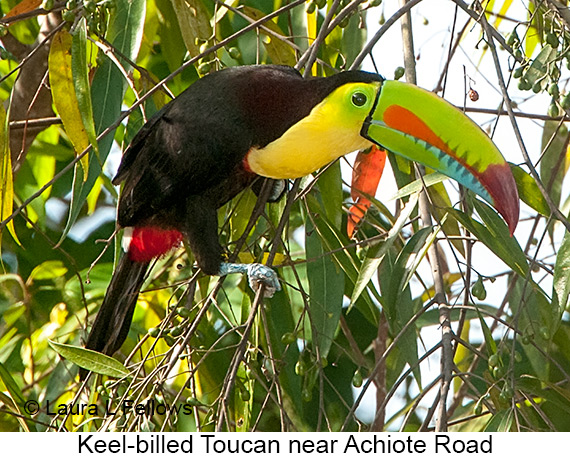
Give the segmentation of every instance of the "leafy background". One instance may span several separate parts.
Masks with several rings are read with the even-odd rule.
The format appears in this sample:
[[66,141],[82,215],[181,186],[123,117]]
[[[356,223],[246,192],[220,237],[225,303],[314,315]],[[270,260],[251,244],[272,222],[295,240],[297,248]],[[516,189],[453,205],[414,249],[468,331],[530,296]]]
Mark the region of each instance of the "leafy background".
[[[0,430],[361,430],[570,431],[570,356],[568,199],[564,179],[568,169],[567,89],[570,45],[570,20],[564,3],[493,1],[468,6],[460,0],[422,1],[184,0],[22,1],[2,0],[0,63],[0,175],[2,247],[0,279]],[[129,337],[113,363],[77,350],[102,299],[120,251],[120,234],[115,234],[114,213],[118,191],[110,182],[122,150],[147,118],[201,76],[223,67],[255,63],[279,63],[295,66],[308,75],[329,75],[338,70],[361,67],[429,87],[464,109],[491,134],[512,164],[522,202],[521,222],[513,238],[495,210],[435,174],[425,175],[403,159],[390,156],[379,192],[354,241],[346,236],[351,158],[341,160],[310,177],[295,181],[287,199],[262,207],[248,190],[219,211],[222,243],[241,260],[273,263],[285,289],[268,300],[253,294],[242,277],[215,278],[201,275],[185,247],[156,261],[141,293]],[[117,409],[126,398],[138,403],[184,407],[191,415],[170,410],[166,414],[104,413],[106,403]],[[75,361],[100,367],[85,385],[78,382]],[[48,415],[47,402],[67,405],[67,413]],[[37,400],[41,411],[26,411],[25,401]],[[72,411],[72,405],[98,405],[97,410]]]

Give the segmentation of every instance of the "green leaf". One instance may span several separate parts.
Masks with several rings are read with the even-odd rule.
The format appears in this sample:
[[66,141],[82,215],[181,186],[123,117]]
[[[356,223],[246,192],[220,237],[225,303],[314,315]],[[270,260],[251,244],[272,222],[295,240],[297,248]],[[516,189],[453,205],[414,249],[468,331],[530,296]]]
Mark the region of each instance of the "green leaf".
[[[393,335],[399,334],[415,314],[419,305],[418,301],[412,299],[409,284],[411,278],[435,237],[436,232],[430,227],[425,227],[413,235],[405,245],[394,262],[391,255],[386,255],[378,276],[382,293],[385,312]],[[414,367],[413,373],[417,382],[421,387],[421,375],[418,363],[418,354],[416,325],[410,325],[400,339],[400,349],[404,358],[409,365]]]
[[283,292],[275,295],[271,301],[271,305],[266,309],[269,334],[265,336],[269,340],[266,344],[271,344],[274,358],[280,361],[281,365],[279,372],[279,383],[284,392],[290,400],[292,406],[296,413],[301,416],[303,412],[304,403],[302,399],[302,378],[296,375],[294,368],[300,354],[297,344],[285,345],[281,339],[282,335],[295,329],[296,323],[292,311],[288,287]]
[[513,422],[513,413],[511,409],[505,409],[507,410],[502,410],[493,415],[489,421],[486,425],[484,429],[485,432],[506,432],[511,431],[511,427]]
[[[559,205],[561,196],[562,182],[568,167],[567,152],[568,134],[568,130],[566,126],[555,121],[546,121],[543,129],[541,150],[544,152],[540,165],[540,176],[542,181],[548,190],[552,200],[557,207]],[[553,171],[557,171],[555,176]]]
[[[13,188],[13,176],[12,172],[11,155],[9,145],[9,140],[8,117],[2,104],[0,104],[0,221],[2,221],[12,214],[13,210],[14,191]],[[20,242],[15,232],[13,220],[11,220],[6,226],[16,243],[20,246]],[[0,242],[2,233],[0,231]]]
[[363,11],[359,14],[353,14],[349,19],[347,27],[345,27],[343,31],[341,51],[345,58],[345,64],[347,68],[349,68],[360,51],[366,41],[367,33],[367,29],[360,26],[362,20],[366,24],[366,12]]
[[[348,249],[346,246],[350,243],[346,235],[344,228],[335,227],[327,218],[317,200],[313,195],[309,195],[307,199],[310,211],[321,215],[312,219],[315,225],[322,243],[327,251],[333,253],[332,258],[344,273],[348,279],[345,283],[345,294],[348,296],[352,295],[354,285],[358,279],[360,261],[354,249]],[[373,325],[378,325],[379,312],[377,305],[373,302],[367,291],[363,291],[359,299],[354,303]],[[375,288],[371,288],[371,292],[379,302],[380,297]]]
[[181,34],[187,49],[191,57],[197,56],[200,52],[200,44],[196,42],[196,39],[203,40],[207,40],[211,38],[212,34],[212,29],[210,25],[210,16],[201,0],[171,0],[179,23]]
[[448,179],[448,177],[439,172],[434,172],[427,174],[420,179],[418,179],[404,186],[397,191],[390,199],[391,200],[401,199],[408,196],[421,190],[425,187],[429,187]]
[[[91,99],[98,101],[93,106],[93,115],[97,136],[116,121],[121,112],[122,104],[127,85],[122,73],[110,59],[105,59],[96,71],[91,88]],[[145,13],[145,1],[115,0],[116,9],[111,18],[108,29],[108,40],[118,53],[134,61],[141,43]],[[61,243],[77,219],[86,201],[89,194],[102,170],[103,165],[110,151],[114,138],[114,130],[99,141],[99,156],[93,150],[89,155],[89,164],[88,177],[84,179],[84,173],[81,167],[75,167],[71,204],[67,223],[60,239]],[[118,58],[126,73],[132,68],[123,58]]]
[[506,224],[491,207],[477,199],[473,198],[472,201],[474,206],[486,225],[480,223],[458,210],[450,209],[450,214],[454,217],[482,242],[514,271],[523,277],[526,277],[529,269],[525,254],[515,238],[510,236],[509,230]]
[[541,51],[534,60],[528,70],[525,72],[523,77],[532,85],[543,77],[546,82],[546,78],[544,78],[548,72],[548,66],[555,60],[556,56],[556,50],[552,48],[549,44],[543,46]]
[[120,362],[113,358],[95,351],[76,346],[59,343],[49,340],[49,344],[59,355],[80,367],[99,374],[117,378],[129,377],[129,372]]
[[96,155],[98,155],[98,147],[96,138],[95,127],[93,116],[93,111],[89,81],[89,73],[87,53],[87,38],[86,21],[83,17],[77,25],[74,33],[72,37],[71,50],[71,62],[73,78],[73,82],[81,119],[90,144],[92,145]]
[[358,298],[363,291],[367,286],[371,278],[375,274],[385,255],[392,246],[399,235],[402,228],[407,221],[410,215],[415,208],[419,198],[419,194],[413,194],[404,208],[390,231],[386,240],[378,246],[371,247],[366,257],[361,266],[351,299],[351,306]]
[[556,299],[560,308],[560,314],[569,308],[570,284],[570,232],[565,232],[561,245],[559,246],[554,267],[553,282],[553,295]]
[[513,315],[517,317],[517,326],[531,342],[522,346],[537,376],[544,380],[548,380],[551,364],[549,360],[544,354],[549,352],[552,339],[560,325],[560,310],[556,300],[550,300],[541,288],[533,281],[529,279],[524,283],[519,280],[512,289],[509,304]]
[[27,281],[40,280],[48,280],[58,278],[63,276],[67,273],[68,269],[64,265],[62,261],[56,260],[50,260],[42,263],[34,268],[30,274]]
[[[85,127],[82,121],[82,117],[76,94],[74,82],[74,76],[72,72],[72,57],[71,53],[72,41],[72,37],[67,30],[61,30],[53,37],[49,54],[49,78],[53,101],[66,132],[74,147],[76,155],[80,153],[87,148],[90,143]],[[83,179],[87,179],[87,173],[89,166],[89,155],[85,155],[80,162],[83,169]]]
[[493,338],[492,334],[483,317],[478,308],[477,313],[482,330],[486,345],[487,352],[489,356],[494,355],[497,351],[497,346],[495,341]]
[[458,222],[453,218],[448,218],[448,210],[452,205],[451,201],[443,183],[436,183],[427,189],[432,208],[433,215],[439,223],[444,233],[449,237],[451,242],[455,248],[461,255],[465,257],[465,252],[463,240],[460,239],[462,234],[461,234]]
[[342,306],[344,291],[344,275],[336,263],[331,261],[330,252],[324,247],[318,232],[308,218],[306,226],[305,240],[307,260],[307,273],[310,291],[309,312],[314,343],[319,349],[321,357],[327,357],[339,322]]
[[521,200],[533,209],[544,216],[548,217],[550,214],[550,209],[547,203],[539,189],[534,178],[520,167],[513,164],[509,164],[515,180],[519,196]]
[[342,183],[340,161],[337,161],[330,165],[324,173],[322,173],[318,180],[318,185],[320,192],[320,194],[327,217],[335,227],[340,229],[341,225],[343,212],[342,208],[343,198]]
[[4,364],[0,363],[0,377],[6,389],[9,393],[12,399],[18,406],[22,406],[25,402],[25,398],[20,388],[13,378],[8,370]]
[[525,33],[525,56],[532,56],[537,46],[539,45],[544,34],[543,26],[544,18],[543,12],[541,8],[537,8],[533,2],[529,2],[528,7],[528,13],[530,21],[530,27],[528,33]]

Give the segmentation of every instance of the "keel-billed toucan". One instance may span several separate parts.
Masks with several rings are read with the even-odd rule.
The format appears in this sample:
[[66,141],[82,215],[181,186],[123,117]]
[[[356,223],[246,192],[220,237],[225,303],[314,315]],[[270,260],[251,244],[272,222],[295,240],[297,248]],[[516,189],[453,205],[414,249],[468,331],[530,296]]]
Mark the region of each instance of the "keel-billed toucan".
[[224,262],[224,251],[218,241],[217,210],[261,176],[278,180],[301,177],[318,169],[345,154],[377,144],[388,150],[447,174],[492,204],[504,218],[512,232],[517,224],[519,207],[517,192],[510,168],[486,134],[462,113],[435,95],[409,84],[385,80],[378,75],[359,71],[342,72],[330,77],[306,79],[295,69],[283,66],[263,65],[228,68],[201,78],[151,118],[140,130],[126,150],[113,184],[123,184],[118,207],[118,226],[128,229],[130,245],[118,264],[86,344],[87,348],[111,355],[120,348],[127,335],[138,295],[151,260],[186,240],[200,268],[208,275],[223,275],[234,272],[247,273],[253,288],[262,282],[270,293],[280,289],[278,278],[272,269],[259,264],[231,264]]

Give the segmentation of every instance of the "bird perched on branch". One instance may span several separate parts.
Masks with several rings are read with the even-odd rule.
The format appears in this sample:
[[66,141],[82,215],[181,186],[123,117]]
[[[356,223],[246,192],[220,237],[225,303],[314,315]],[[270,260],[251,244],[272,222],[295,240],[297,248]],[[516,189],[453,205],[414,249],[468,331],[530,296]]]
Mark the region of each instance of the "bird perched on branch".
[[358,71],[345,71],[329,77],[305,79],[294,68],[272,65],[230,67],[203,77],[154,115],[141,129],[126,150],[113,183],[123,185],[118,206],[118,226],[125,228],[128,245],[118,264],[86,343],[86,348],[111,355],[120,348],[128,333],[138,295],[151,261],[184,241],[188,244],[201,270],[208,275],[224,275],[237,272],[246,273],[253,288],[263,284],[269,295],[281,289],[276,273],[265,265],[228,263],[218,239],[217,210],[243,190],[264,178],[273,178],[273,198],[277,198],[283,188],[281,180],[301,177],[319,169],[343,155],[376,144],[387,150],[447,174],[492,204],[505,219],[512,233],[518,220],[519,204],[515,183],[508,165],[487,135],[467,117],[439,97],[409,84],[384,80],[380,75]]

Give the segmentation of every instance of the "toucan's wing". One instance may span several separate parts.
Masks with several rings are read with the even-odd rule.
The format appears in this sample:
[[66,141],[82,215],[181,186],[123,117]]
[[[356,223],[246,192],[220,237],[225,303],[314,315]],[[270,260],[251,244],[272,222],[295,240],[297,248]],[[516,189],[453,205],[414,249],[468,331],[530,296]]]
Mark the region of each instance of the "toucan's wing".
[[127,149],[113,183],[125,183],[119,204],[119,225],[127,226],[151,222],[150,218],[159,218],[166,213],[165,220],[170,220],[179,211],[184,211],[182,199],[192,195],[215,194],[216,204],[222,203],[236,193],[236,185],[224,184],[238,169],[252,146],[262,146],[280,136],[291,123],[304,116],[310,107],[285,117],[280,114],[283,106],[294,112],[301,97],[290,97],[291,88],[305,87],[297,82],[304,81],[298,72],[288,67],[276,66],[255,67],[237,67],[217,72],[199,80],[155,115],[140,131]]

